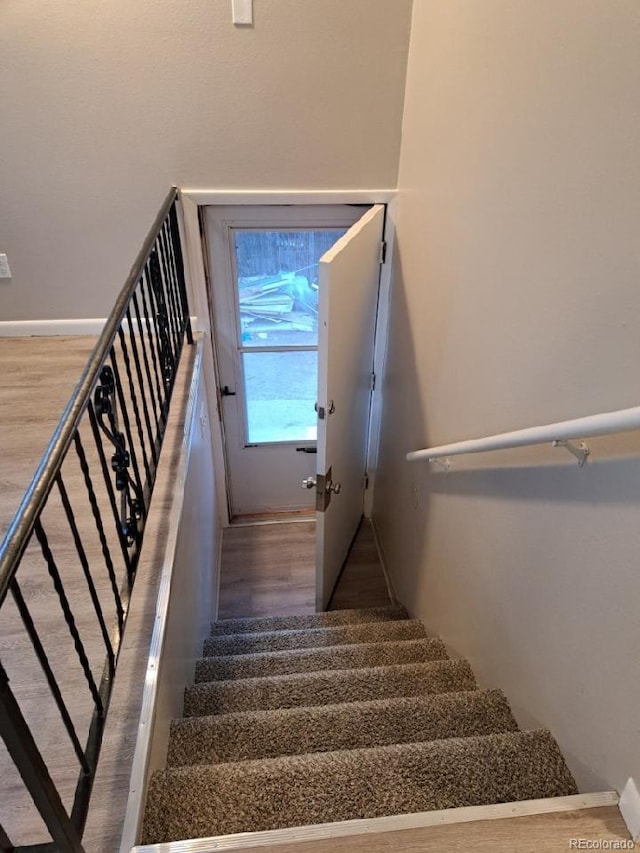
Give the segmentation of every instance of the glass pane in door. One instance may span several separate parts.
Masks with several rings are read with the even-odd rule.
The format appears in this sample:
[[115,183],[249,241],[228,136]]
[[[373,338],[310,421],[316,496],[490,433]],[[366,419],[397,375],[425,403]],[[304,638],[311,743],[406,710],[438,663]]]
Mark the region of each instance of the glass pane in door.
[[248,444],[300,441],[315,441],[317,437],[317,425],[315,407],[317,388],[317,351],[303,350],[299,351],[244,352],[242,357],[244,370],[246,410],[246,438]]
[[318,230],[238,230],[234,232],[236,270],[240,319],[241,347],[288,346],[316,346],[317,342],[318,260],[347,230],[337,228]]

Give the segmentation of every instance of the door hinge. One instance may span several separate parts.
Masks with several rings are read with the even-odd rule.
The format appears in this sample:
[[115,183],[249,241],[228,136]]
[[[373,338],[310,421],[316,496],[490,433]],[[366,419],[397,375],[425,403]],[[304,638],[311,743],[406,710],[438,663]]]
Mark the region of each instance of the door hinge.
[[369,487],[369,477],[367,473],[365,473],[364,478],[364,490],[367,490]]
[[387,242],[383,240],[380,244],[379,251],[379,262],[382,266],[386,261]]
[[376,376],[375,372],[372,372],[371,377],[371,391],[375,390],[376,384]]
[[317,402],[315,403],[314,408],[317,413],[320,420],[324,420],[328,411],[329,416],[335,412],[335,405],[333,400],[329,401],[328,409],[322,406],[319,406]]

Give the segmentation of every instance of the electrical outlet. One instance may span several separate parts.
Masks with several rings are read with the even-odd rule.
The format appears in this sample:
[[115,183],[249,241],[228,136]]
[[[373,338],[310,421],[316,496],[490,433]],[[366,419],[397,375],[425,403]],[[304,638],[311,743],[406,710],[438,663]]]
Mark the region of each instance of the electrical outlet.
[[10,268],[8,263],[8,259],[6,254],[0,254],[0,279],[7,279],[12,278]]

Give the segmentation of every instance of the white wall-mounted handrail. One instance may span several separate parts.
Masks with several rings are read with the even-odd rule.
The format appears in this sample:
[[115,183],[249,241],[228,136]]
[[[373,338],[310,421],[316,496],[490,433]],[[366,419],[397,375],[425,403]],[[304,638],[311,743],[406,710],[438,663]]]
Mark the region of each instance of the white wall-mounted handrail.
[[[428,461],[470,453],[478,453],[548,443],[565,446],[568,441],[640,429],[640,406],[631,408],[573,419],[556,423],[532,427],[477,439],[473,439],[409,452],[406,456],[407,461]],[[587,456],[588,448],[581,448],[579,452]]]

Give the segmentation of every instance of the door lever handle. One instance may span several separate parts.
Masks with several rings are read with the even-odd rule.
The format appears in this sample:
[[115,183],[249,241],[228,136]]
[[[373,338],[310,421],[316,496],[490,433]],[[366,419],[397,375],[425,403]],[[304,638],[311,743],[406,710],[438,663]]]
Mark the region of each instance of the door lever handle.
[[231,390],[227,384],[220,389],[220,395],[224,397],[231,396],[235,396],[236,392]]

